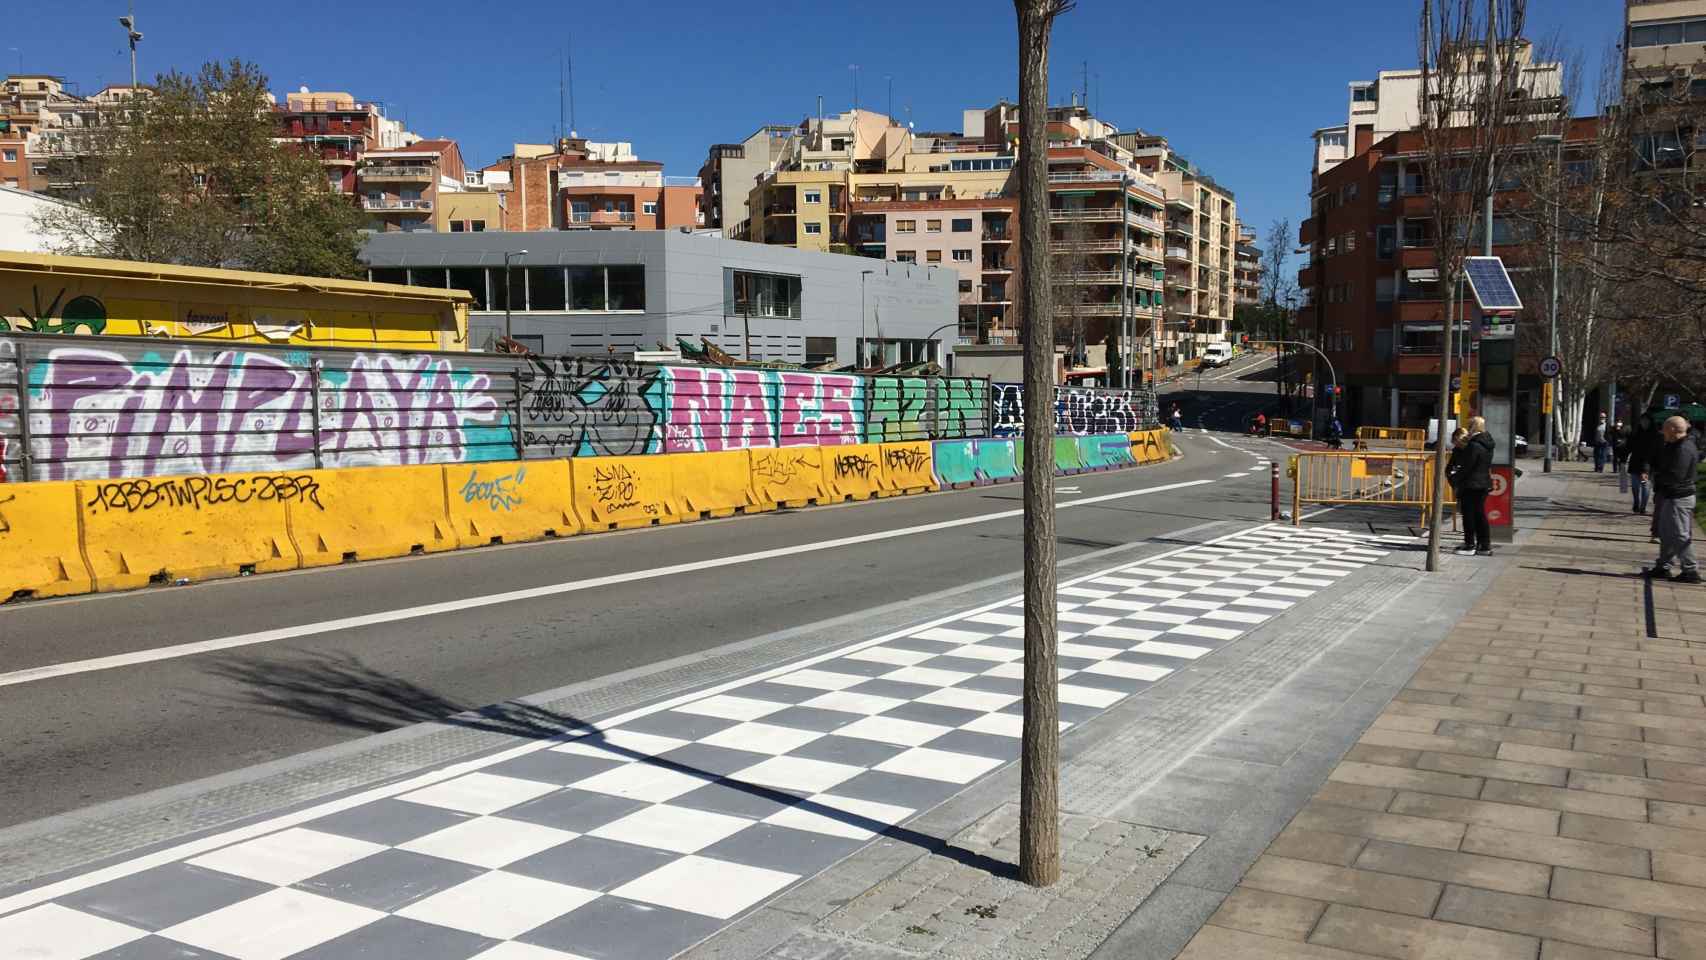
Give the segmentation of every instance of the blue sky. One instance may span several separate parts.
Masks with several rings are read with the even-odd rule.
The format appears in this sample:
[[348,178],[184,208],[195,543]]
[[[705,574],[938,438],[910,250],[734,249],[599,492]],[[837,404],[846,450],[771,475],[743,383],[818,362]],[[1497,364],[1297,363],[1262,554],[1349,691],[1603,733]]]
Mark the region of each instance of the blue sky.
[[[823,94],[827,111],[846,109],[852,102],[855,63],[862,106],[885,110],[892,76],[895,113],[925,129],[959,129],[962,109],[1017,95],[1013,7],[1007,0],[919,0],[887,5],[684,0],[614,3],[514,0],[489,5],[431,0],[396,3],[302,0],[292,5],[214,4],[201,0],[139,0],[142,76],[234,56],[258,62],[280,94],[304,84],[383,101],[419,134],[457,138],[470,164],[488,164],[516,142],[547,142],[558,120],[558,50],[572,51],[576,129],[590,139],[631,141],[642,157],[662,161],[671,175],[694,175],[710,143],[741,140],[761,124],[798,122]],[[1079,87],[1088,60],[1094,110],[1110,122],[1166,134],[1176,148],[1237,193],[1241,217],[1263,229],[1276,217],[1303,217],[1312,130],[1344,119],[1347,82],[1415,63],[1417,0],[1209,0],[1148,4],[1119,0],[1083,0],[1055,29],[1050,93],[1060,103]],[[0,65],[67,76],[87,91],[128,79],[128,55],[116,17],[126,11],[123,0],[71,0],[10,21],[0,40]],[[1591,88],[1604,52],[1617,38],[1623,4],[1614,0],[1531,0],[1531,38],[1554,39],[1582,61]]]

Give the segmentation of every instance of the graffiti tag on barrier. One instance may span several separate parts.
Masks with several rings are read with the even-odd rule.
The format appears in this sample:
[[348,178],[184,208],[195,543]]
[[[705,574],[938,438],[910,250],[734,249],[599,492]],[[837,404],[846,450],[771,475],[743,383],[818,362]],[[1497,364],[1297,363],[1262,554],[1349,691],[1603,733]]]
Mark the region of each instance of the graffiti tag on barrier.
[[187,508],[195,510],[232,503],[241,504],[253,502],[306,503],[324,511],[317,482],[312,476],[279,474],[270,476],[234,477],[192,476],[168,479],[139,478],[100,483],[86,505],[108,511],[131,513],[150,511],[159,508]]
[[658,452],[661,441],[660,417],[655,405],[661,369],[631,361],[580,358],[534,359],[519,381],[523,425],[535,428],[536,434],[554,435],[547,444],[554,454],[560,451],[569,455],[628,455]]
[[916,448],[903,447],[884,449],[884,455],[887,465],[891,469],[911,471],[916,471],[922,468],[928,459],[924,452]]
[[520,467],[511,474],[507,474],[488,480],[479,479],[478,470],[472,470],[459,492],[467,504],[485,503],[492,512],[511,511],[514,507],[524,503],[518,489],[525,481],[526,467]]
[[878,462],[871,457],[861,454],[838,455],[833,459],[834,473],[837,478],[856,476],[862,479],[868,479],[870,475],[878,466]]
[[803,453],[762,453],[755,456],[752,469],[755,477],[770,485],[777,486],[787,485],[801,475],[821,471],[821,461],[813,462]]
[[[9,523],[3,514],[0,514],[0,534],[5,534],[10,532],[11,528]],[[0,507],[8,503],[12,502],[16,499],[16,495],[10,495],[0,499]]]
[[594,495],[604,511],[610,515],[637,508],[647,515],[656,516],[660,512],[656,503],[641,503],[637,498],[639,476],[626,465],[616,464],[611,466],[595,465],[593,469]]

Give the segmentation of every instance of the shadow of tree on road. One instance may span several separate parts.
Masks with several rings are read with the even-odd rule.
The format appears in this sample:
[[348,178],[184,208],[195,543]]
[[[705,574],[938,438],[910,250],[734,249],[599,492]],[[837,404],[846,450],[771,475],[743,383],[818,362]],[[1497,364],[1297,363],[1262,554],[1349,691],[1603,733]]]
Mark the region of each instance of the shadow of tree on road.
[[286,658],[221,657],[207,668],[209,673],[238,685],[242,693],[227,698],[250,708],[377,733],[428,722],[531,740],[579,741],[626,760],[657,766],[866,830],[1003,879],[1017,879],[1017,865],[904,826],[896,826],[814,801],[805,796],[740,780],[611,743],[597,723],[537,705],[512,700],[483,706],[469,705],[409,680],[374,669],[351,654],[303,653]]

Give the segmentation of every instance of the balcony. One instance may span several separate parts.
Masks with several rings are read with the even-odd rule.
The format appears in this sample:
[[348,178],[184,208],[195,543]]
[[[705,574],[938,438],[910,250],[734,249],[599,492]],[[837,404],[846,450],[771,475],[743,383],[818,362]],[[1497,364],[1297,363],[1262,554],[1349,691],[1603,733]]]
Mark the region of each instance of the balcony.
[[1070,252],[1077,253],[1119,253],[1122,249],[1122,243],[1118,240],[1100,240],[1078,241],[1054,239],[1049,244],[1050,252],[1058,255]]
[[1058,274],[1055,278],[1056,282],[1066,284],[1094,284],[1119,283],[1122,278],[1121,272],[1117,270],[1105,270],[1103,271],[1082,271]]
[[1161,191],[1147,182],[1129,174],[1111,170],[1094,170],[1074,172],[1051,172],[1048,178],[1049,184],[1117,184],[1123,179],[1128,177],[1127,186],[1159,202],[1165,199]]
[[1168,247],[1165,251],[1166,258],[1170,260],[1177,260],[1188,261],[1192,258],[1190,252],[1187,248],[1179,247]]
[[[1120,317],[1122,313],[1122,305],[1119,300],[1072,304],[1056,303],[1055,317]],[[1159,308],[1133,304],[1128,307],[1131,316],[1139,318],[1152,318],[1159,315]]]
[[571,224],[586,225],[631,225],[635,223],[636,215],[633,211],[573,211],[568,219]]
[[387,198],[381,199],[363,198],[362,203],[363,210],[374,212],[427,212],[433,209],[433,201],[425,199],[407,199]]
[[1013,268],[1000,261],[984,261],[981,267],[981,272],[986,273],[990,273],[1009,274],[1013,272]]
[[359,170],[359,175],[365,181],[432,181],[437,176],[433,167],[421,165],[398,165],[392,166],[370,165]]
[[702,187],[701,179],[697,177],[665,176],[662,179],[664,187]]
[[323,165],[332,166],[353,166],[359,159],[359,154],[352,150],[332,149],[322,149],[317,154],[317,158]]
[[1120,208],[1115,206],[1091,208],[1050,208],[1049,215],[1051,222],[1112,222],[1120,219]]
[[987,223],[982,230],[982,239],[984,242],[1005,243],[1010,243],[1014,240],[1012,233],[1004,227],[999,229],[992,229]]

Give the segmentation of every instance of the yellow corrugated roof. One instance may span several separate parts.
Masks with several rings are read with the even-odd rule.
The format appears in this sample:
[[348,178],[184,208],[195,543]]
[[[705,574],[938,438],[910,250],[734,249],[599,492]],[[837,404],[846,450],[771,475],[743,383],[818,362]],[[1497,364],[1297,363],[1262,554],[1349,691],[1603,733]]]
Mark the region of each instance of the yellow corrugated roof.
[[58,274],[205,284],[361,296],[386,296],[441,301],[472,303],[472,296],[465,291],[429,288],[363,281],[322,278],[97,258],[0,251],[0,270],[11,269]]

